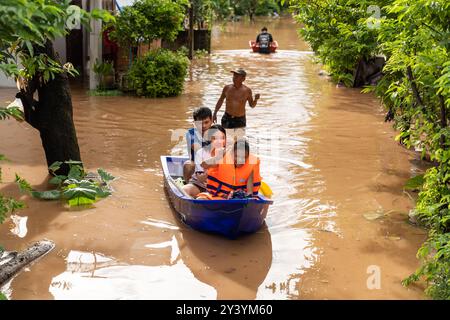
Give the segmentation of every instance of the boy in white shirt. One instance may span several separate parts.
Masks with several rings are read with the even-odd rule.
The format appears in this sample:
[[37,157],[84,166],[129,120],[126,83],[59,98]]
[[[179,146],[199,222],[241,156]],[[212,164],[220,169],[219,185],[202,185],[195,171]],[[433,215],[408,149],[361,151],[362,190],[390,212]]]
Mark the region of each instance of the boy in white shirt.
[[226,143],[226,130],[220,125],[216,124],[211,126],[208,130],[205,135],[211,143],[207,146],[200,149],[195,153],[195,171],[188,183],[183,187],[183,191],[190,196],[195,198],[199,193],[208,191],[206,190],[207,171],[200,165],[206,160],[216,155],[219,150],[224,150]]

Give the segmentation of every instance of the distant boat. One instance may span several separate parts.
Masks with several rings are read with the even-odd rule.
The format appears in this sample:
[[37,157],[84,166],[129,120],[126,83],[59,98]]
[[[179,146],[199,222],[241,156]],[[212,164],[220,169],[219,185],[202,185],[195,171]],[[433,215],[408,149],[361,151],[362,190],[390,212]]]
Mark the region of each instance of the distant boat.
[[237,238],[239,235],[251,233],[255,232],[261,228],[267,215],[268,209],[273,202],[260,194],[256,197],[251,199],[207,200],[194,199],[184,194],[180,187],[174,180],[183,176],[183,163],[188,159],[187,157],[165,156],[161,156],[161,160],[164,177],[164,185],[171,205],[178,214],[183,222],[194,229],[202,231],[221,234],[231,239]]
[[[253,51],[254,52],[258,53],[259,51],[259,44],[256,43],[256,41],[250,40],[249,43],[250,46]],[[272,41],[270,45],[270,53],[273,53],[277,50],[278,46],[278,42],[276,41]]]

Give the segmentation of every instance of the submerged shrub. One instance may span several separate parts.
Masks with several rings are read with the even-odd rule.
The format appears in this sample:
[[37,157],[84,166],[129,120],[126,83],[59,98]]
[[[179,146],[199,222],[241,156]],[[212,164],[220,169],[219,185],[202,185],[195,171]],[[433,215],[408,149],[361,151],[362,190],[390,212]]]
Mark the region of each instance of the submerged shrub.
[[138,96],[153,97],[151,98],[162,97],[168,97],[180,95],[183,89],[184,80],[186,76],[189,63],[187,57],[180,53],[171,51],[164,49],[158,49],[150,51],[142,57],[134,61],[127,76],[129,83],[131,89],[135,91]]

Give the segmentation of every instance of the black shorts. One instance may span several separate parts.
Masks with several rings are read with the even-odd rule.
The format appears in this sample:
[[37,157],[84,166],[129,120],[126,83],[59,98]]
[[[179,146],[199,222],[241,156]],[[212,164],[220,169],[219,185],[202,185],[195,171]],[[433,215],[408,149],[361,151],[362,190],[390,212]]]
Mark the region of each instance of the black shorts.
[[223,116],[222,115],[221,123],[224,128],[227,129],[241,128],[246,127],[246,117],[244,116],[240,117],[236,117],[232,116],[225,112]]

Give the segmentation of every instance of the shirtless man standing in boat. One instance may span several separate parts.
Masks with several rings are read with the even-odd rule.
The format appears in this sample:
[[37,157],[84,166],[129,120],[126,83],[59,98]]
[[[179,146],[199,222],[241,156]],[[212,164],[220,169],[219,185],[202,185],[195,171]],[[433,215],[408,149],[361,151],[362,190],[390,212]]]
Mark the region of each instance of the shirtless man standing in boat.
[[222,126],[226,129],[227,133],[227,147],[236,140],[245,136],[246,118],[245,108],[247,101],[252,109],[255,107],[260,96],[260,94],[256,94],[253,99],[252,90],[243,84],[246,77],[246,72],[242,69],[232,70],[233,76],[233,84],[227,85],[224,87],[221,95],[216,105],[213,115],[213,122],[217,122],[217,113],[220,109],[225,99],[226,99],[226,109],[221,121]]

